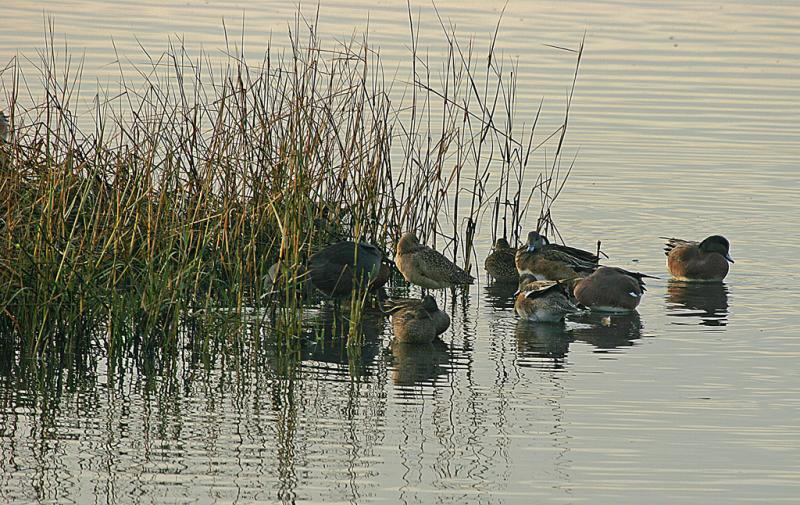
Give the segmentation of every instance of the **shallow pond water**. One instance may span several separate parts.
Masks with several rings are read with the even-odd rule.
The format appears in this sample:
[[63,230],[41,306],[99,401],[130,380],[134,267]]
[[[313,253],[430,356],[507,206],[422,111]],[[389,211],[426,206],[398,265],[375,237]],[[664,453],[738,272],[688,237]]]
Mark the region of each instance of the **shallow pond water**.
[[[509,289],[481,280],[467,291],[439,297],[454,321],[440,345],[416,349],[390,346],[391,327],[382,317],[368,318],[361,355],[348,354],[340,339],[324,335],[308,338],[298,367],[288,367],[267,349],[247,361],[225,356],[212,369],[188,362],[168,376],[115,376],[102,367],[90,374],[67,370],[45,385],[20,380],[4,357],[0,384],[0,501],[6,503],[272,503],[276,502],[389,503],[796,503],[800,492],[800,360],[798,268],[800,121],[800,12],[795,4],[765,5],[755,2],[518,2],[508,3],[497,45],[506,57],[519,57],[519,114],[532,114],[544,98],[543,116],[559,121],[575,61],[548,45],[575,47],[586,32],[586,49],[570,114],[569,153],[577,153],[576,167],[554,210],[561,231],[569,244],[591,250],[599,237],[614,264],[662,276],[652,281],[638,313],[628,316],[575,316],[563,327],[527,324],[514,317]],[[279,45],[296,8],[292,3],[180,2],[34,2],[11,0],[0,6],[0,65],[18,53],[33,59],[43,40],[42,10],[55,16],[55,31],[86,57],[84,75],[113,82],[114,42],[125,58],[141,58],[137,38],[147,48],[162,49],[169,35],[212,51],[225,46],[221,19],[236,36],[244,9],[247,40],[259,54],[270,34]],[[322,36],[348,37],[369,22],[371,40],[391,63],[407,62],[408,29],[405,2],[323,1],[318,22]],[[699,239],[713,232],[729,237],[736,262],[724,284],[695,286],[667,280],[659,235]],[[438,11],[463,33],[484,41],[491,33],[504,2],[437,1]],[[421,46],[441,50],[441,37],[432,7],[420,5]],[[489,251],[491,228],[485,221],[478,230],[478,259]],[[309,315],[322,321],[329,317],[324,306]]]

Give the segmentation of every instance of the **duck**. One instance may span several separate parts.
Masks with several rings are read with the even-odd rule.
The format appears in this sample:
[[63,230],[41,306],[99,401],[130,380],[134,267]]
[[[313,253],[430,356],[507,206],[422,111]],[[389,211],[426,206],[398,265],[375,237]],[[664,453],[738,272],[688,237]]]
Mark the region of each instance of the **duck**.
[[575,248],[556,244],[550,244],[546,236],[542,235],[535,231],[531,231],[528,235],[527,246],[518,250],[515,256],[515,265],[520,276],[527,274],[534,276],[538,280],[548,280],[555,281],[587,276],[597,268],[599,260],[598,256],[590,252]]
[[317,290],[332,298],[342,298],[348,296],[352,291],[360,286],[366,286],[379,276],[383,261],[383,254],[379,248],[369,243],[344,240],[330,245],[315,253],[309,258],[307,270],[312,283]]
[[567,288],[562,282],[555,280],[537,280],[530,274],[525,274],[521,277],[520,288],[515,295],[515,311],[521,318],[536,322],[560,322],[564,320],[566,315],[578,311],[578,307],[572,302]]
[[407,282],[421,286],[424,289],[441,289],[459,285],[470,284],[474,283],[474,277],[437,251],[420,243],[414,232],[405,232],[398,242],[396,254],[394,260],[397,267]]
[[519,278],[515,263],[515,254],[516,250],[511,247],[508,241],[504,238],[498,238],[494,243],[492,252],[486,258],[484,262],[484,268],[497,282],[518,282]]
[[729,253],[730,243],[726,238],[720,235],[712,235],[699,242],[685,240],[674,238],[660,237],[667,240],[664,251],[667,256],[667,266],[670,273],[675,279],[687,281],[722,281],[729,272],[729,263],[735,263]]
[[434,298],[430,295],[426,295],[419,299],[411,299],[393,300],[387,303],[387,313],[391,315],[391,319],[395,341],[399,343],[420,344],[430,344],[439,335],[448,329],[450,325],[450,318],[444,311],[440,310]]
[[642,273],[629,271],[622,268],[605,266],[600,266],[590,275],[577,281],[573,292],[576,299],[580,304],[594,311],[603,312],[629,312],[635,310],[640,303],[643,295],[646,290],[644,278],[656,278]]

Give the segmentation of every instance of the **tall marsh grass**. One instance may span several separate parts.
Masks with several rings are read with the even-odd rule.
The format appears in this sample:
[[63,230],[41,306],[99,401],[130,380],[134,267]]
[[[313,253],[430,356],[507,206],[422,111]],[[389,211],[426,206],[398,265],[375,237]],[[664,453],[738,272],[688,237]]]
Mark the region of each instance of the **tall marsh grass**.
[[[479,54],[474,42],[460,43],[453,29],[440,22],[448,51],[434,61],[418,47],[418,22],[409,14],[411,79],[387,82],[380,53],[363,37],[327,46],[299,15],[284,50],[267,47],[259,62],[246,59],[241,48],[228,46],[222,61],[173,43],[157,57],[143,51],[147,64],[119,69],[119,90],[102,90],[95,98],[90,115],[78,115],[82,64],[71,60],[68,49],[56,50],[51,23],[48,42],[31,69],[19,57],[11,60],[0,73],[11,129],[0,153],[0,329],[4,345],[34,356],[100,348],[112,356],[175,355],[187,347],[206,351],[219,343],[234,345],[230,332],[193,331],[198,320],[223,322],[250,308],[271,305],[280,313],[273,332],[283,337],[299,334],[302,314],[302,265],[311,253],[332,241],[349,238],[376,243],[390,254],[400,233],[408,228],[467,268],[475,268],[473,244],[477,227],[489,210],[494,233],[518,240],[530,200],[541,193],[540,227],[553,225],[548,210],[565,179],[560,163],[567,116],[558,130],[538,134],[538,115],[515,125],[516,68],[495,55],[496,32],[488,52]],[[548,142],[558,142],[547,171],[529,176],[533,153]],[[279,261],[283,290],[266,287],[269,267]],[[499,189],[489,192],[491,174],[499,178]]]

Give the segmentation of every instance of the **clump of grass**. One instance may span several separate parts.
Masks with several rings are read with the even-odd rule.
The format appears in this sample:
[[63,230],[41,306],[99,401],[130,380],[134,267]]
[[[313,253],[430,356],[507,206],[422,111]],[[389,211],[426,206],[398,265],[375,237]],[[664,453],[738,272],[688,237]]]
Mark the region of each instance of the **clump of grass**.
[[[491,197],[486,190],[490,174],[500,167],[500,188],[492,208],[498,223],[502,207],[504,232],[518,237],[528,202],[521,201],[533,152],[551,138],[559,138],[553,168],[533,185],[547,197],[541,221],[553,224],[548,210],[564,183],[555,187],[566,123],[539,145],[533,142],[539,113],[517,141],[514,122],[516,72],[506,73],[494,52],[496,32],[485,59],[478,56],[474,41],[463,47],[452,29],[439,19],[448,48],[440,75],[432,72],[433,62],[418,51],[418,26],[410,12],[412,77],[407,96],[393,100],[392,82],[385,82],[380,53],[363,37],[325,47],[313,27],[298,15],[285,51],[267,47],[261,62],[248,62],[242,49],[228,46],[221,68],[205,54],[190,55],[184,46],[171,44],[164,53],[130,69],[120,65],[120,90],[98,92],[90,118],[78,116],[76,98],[82,77],[80,63],[74,65],[54,48],[52,23],[49,40],[34,68],[40,83],[33,85],[15,58],[0,75],[9,102],[10,134],[0,149],[0,331],[25,353],[38,356],[70,349],[101,349],[121,361],[127,354],[177,356],[187,347],[199,352],[213,348],[208,332],[184,330],[205,321],[226,320],[250,308],[273,303],[277,311],[272,330],[290,354],[302,323],[304,299],[304,262],[317,249],[337,239],[366,240],[389,251],[403,230],[410,229],[470,269],[475,231]],[[278,261],[280,285],[266,298],[268,269]],[[353,314],[359,314],[365,304],[364,292],[350,303]]]

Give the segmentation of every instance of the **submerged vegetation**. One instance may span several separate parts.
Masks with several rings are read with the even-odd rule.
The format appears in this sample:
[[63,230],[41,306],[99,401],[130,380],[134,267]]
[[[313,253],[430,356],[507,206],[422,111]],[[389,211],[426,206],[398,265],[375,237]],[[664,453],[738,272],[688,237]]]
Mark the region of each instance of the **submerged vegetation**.
[[[515,125],[516,69],[494,53],[496,32],[487,52],[480,52],[472,41],[460,44],[452,28],[440,23],[448,51],[435,61],[418,49],[418,23],[409,15],[411,80],[387,80],[380,55],[366,37],[326,46],[312,27],[298,16],[285,50],[268,47],[257,64],[245,57],[243,48],[228,47],[222,62],[177,45],[131,70],[119,66],[120,89],[98,92],[90,114],[80,115],[81,66],[54,47],[53,26],[33,74],[15,57],[0,72],[10,130],[0,147],[0,330],[3,352],[31,356],[107,353],[112,363],[172,356],[189,349],[199,356],[220,348],[237,348],[246,337],[258,342],[265,332],[222,330],[245,320],[259,327],[269,318],[270,335],[286,345],[299,333],[303,316],[303,266],[311,254],[335,240],[366,240],[390,254],[403,231],[410,230],[474,274],[473,239],[482,216],[491,215],[494,235],[518,242],[529,202],[540,199],[539,228],[552,227],[550,208],[570,171],[560,167],[569,106],[559,129],[538,133],[538,114]],[[552,143],[542,173],[529,174],[535,152]],[[280,286],[269,287],[269,268],[277,262]],[[360,297],[351,303],[357,312],[363,304]]]

